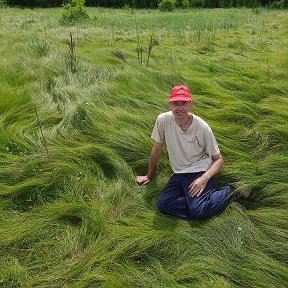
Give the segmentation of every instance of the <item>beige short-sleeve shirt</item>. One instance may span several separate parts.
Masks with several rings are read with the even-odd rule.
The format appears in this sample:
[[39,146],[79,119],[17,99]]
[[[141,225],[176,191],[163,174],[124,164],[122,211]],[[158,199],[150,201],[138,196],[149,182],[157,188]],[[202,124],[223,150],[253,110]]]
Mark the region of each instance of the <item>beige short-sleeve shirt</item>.
[[193,117],[192,125],[184,132],[176,122],[172,111],[171,111],[160,114],[157,118],[151,137],[155,141],[159,143],[166,143],[171,166],[174,173],[193,173],[201,171],[207,171],[212,162],[212,156],[217,155],[220,153],[216,140],[210,127],[206,122],[199,117],[191,113],[190,113]]

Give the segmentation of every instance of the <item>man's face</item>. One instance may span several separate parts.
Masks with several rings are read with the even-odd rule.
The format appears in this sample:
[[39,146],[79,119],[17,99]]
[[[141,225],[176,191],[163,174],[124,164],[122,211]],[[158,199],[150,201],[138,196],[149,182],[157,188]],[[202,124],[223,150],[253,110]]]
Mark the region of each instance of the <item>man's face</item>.
[[192,107],[192,102],[190,101],[172,101],[174,102],[169,102],[169,107],[172,112],[174,115],[176,119],[183,119],[187,117],[189,111]]

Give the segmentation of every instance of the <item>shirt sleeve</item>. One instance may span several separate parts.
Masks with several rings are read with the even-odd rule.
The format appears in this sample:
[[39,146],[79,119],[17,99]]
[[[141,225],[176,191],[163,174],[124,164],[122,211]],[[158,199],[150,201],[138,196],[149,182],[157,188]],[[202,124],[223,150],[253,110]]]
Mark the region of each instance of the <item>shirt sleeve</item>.
[[204,147],[205,151],[209,156],[210,157],[217,155],[220,153],[220,149],[219,148],[215,137],[213,133],[211,128],[209,127],[206,128],[203,136],[204,140]]
[[157,118],[152,132],[151,138],[155,141],[159,143],[164,143],[165,139],[165,127],[164,116],[163,118],[161,113]]

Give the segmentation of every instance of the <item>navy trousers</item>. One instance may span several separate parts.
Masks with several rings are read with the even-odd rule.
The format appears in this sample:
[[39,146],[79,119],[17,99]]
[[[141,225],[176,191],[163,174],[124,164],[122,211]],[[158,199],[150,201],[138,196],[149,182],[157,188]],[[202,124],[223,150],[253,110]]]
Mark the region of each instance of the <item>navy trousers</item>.
[[160,212],[164,214],[172,215],[188,219],[203,219],[208,218],[222,211],[225,207],[238,198],[238,194],[229,195],[232,190],[231,186],[226,186],[215,192],[215,183],[214,178],[210,179],[201,195],[193,198],[188,195],[189,185],[197,178],[204,174],[204,172],[198,172],[196,173],[185,173],[173,174],[161,194],[157,202],[157,206]]

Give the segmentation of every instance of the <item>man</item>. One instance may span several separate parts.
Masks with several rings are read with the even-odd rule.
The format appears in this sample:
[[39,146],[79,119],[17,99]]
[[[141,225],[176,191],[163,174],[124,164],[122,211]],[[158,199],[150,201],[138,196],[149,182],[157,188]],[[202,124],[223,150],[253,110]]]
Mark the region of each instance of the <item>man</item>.
[[173,215],[188,219],[201,219],[208,218],[220,212],[229,204],[240,196],[247,198],[249,194],[240,193],[229,195],[233,189],[232,185],[221,188],[221,190],[215,191],[215,186],[214,177],[220,170],[224,163],[223,159],[212,131],[208,124],[199,117],[189,112],[192,107],[192,99],[188,88],[183,85],[173,87],[169,99],[169,112],[163,113],[158,116],[151,137],[154,141],[150,156],[147,175],[143,176],[136,176],[136,182],[140,185],[146,185],[152,180],[153,174],[156,167],[162,151],[162,145],[166,142],[169,158],[173,173],[166,186],[160,195],[157,204],[158,210],[164,214]]

